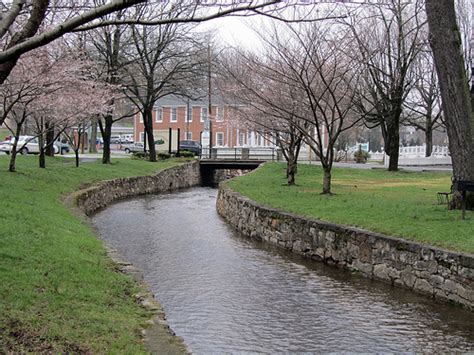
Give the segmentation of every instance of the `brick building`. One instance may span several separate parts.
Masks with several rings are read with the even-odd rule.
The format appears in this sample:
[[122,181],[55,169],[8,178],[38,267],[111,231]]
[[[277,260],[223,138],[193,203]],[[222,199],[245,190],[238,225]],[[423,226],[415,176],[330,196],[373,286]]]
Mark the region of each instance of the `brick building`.
[[[180,140],[191,140],[202,141],[201,136],[204,129],[205,118],[208,114],[208,105],[207,100],[192,100],[172,95],[157,100],[152,114],[153,120],[153,129],[157,131],[172,129],[180,129]],[[233,107],[224,104],[220,98],[216,97],[211,97],[212,111],[210,118],[211,121],[212,147],[226,147],[230,148],[239,147],[273,147],[271,139],[265,134],[249,130],[238,120]],[[134,120],[134,140],[137,142],[143,142],[144,138],[144,128],[142,115],[137,114]]]

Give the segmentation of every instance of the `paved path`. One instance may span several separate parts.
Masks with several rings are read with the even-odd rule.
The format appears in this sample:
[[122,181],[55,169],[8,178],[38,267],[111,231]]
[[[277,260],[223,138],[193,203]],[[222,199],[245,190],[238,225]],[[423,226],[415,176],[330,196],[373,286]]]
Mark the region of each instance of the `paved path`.
[[[360,164],[348,162],[349,163],[342,162],[337,163],[333,163],[335,167],[347,168],[364,169],[388,169],[384,165],[376,163],[372,163]],[[417,171],[429,171],[448,172],[452,172],[452,166],[399,166],[400,170]],[[319,165],[319,162],[310,161],[312,162],[304,161],[299,161],[299,163],[306,164],[315,165]]]

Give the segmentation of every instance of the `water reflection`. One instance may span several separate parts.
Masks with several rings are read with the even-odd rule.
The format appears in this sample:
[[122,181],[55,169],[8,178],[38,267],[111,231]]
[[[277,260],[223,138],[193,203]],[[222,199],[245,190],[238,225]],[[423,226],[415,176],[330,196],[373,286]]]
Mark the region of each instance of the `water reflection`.
[[474,350],[474,314],[455,307],[439,304],[414,294],[362,278],[347,272],[327,267],[323,264],[307,261],[269,246],[240,237],[215,212],[216,191],[208,188],[196,188],[179,193],[141,198],[117,204],[98,214],[93,220],[104,239],[145,272],[145,278],[164,307],[170,325],[185,341],[195,353],[254,352],[421,352],[463,351]]

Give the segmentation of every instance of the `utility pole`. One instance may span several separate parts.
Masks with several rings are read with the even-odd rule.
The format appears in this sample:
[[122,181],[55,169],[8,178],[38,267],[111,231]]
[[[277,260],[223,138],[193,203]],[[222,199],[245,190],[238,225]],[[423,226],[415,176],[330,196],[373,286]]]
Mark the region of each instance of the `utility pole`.
[[212,90],[211,83],[211,67],[212,63],[211,54],[211,47],[210,38],[209,36],[208,45],[208,110],[209,130],[209,149],[213,148],[212,147],[212,123],[211,119],[212,113],[211,90]]
[[192,114],[192,112],[190,112],[190,100],[188,96],[187,100],[186,113],[186,129],[185,140],[188,140],[189,134],[189,124]]

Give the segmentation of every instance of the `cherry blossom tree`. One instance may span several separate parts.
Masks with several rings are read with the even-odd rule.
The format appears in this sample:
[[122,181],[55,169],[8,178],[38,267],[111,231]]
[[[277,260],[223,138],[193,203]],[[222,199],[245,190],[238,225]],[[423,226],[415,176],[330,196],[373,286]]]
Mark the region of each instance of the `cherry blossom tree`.
[[53,55],[47,47],[30,52],[18,62],[11,74],[1,87],[3,100],[2,109],[13,124],[7,125],[15,137],[10,162],[9,171],[15,171],[16,154],[23,148],[16,146],[20,135],[27,122],[31,126],[30,131],[39,139],[40,161],[40,167],[45,167],[45,134],[54,127],[58,134],[68,128],[78,124],[91,115],[96,114],[108,109],[104,103],[112,94],[110,88],[96,81],[91,75],[91,63],[77,54],[66,53]]

